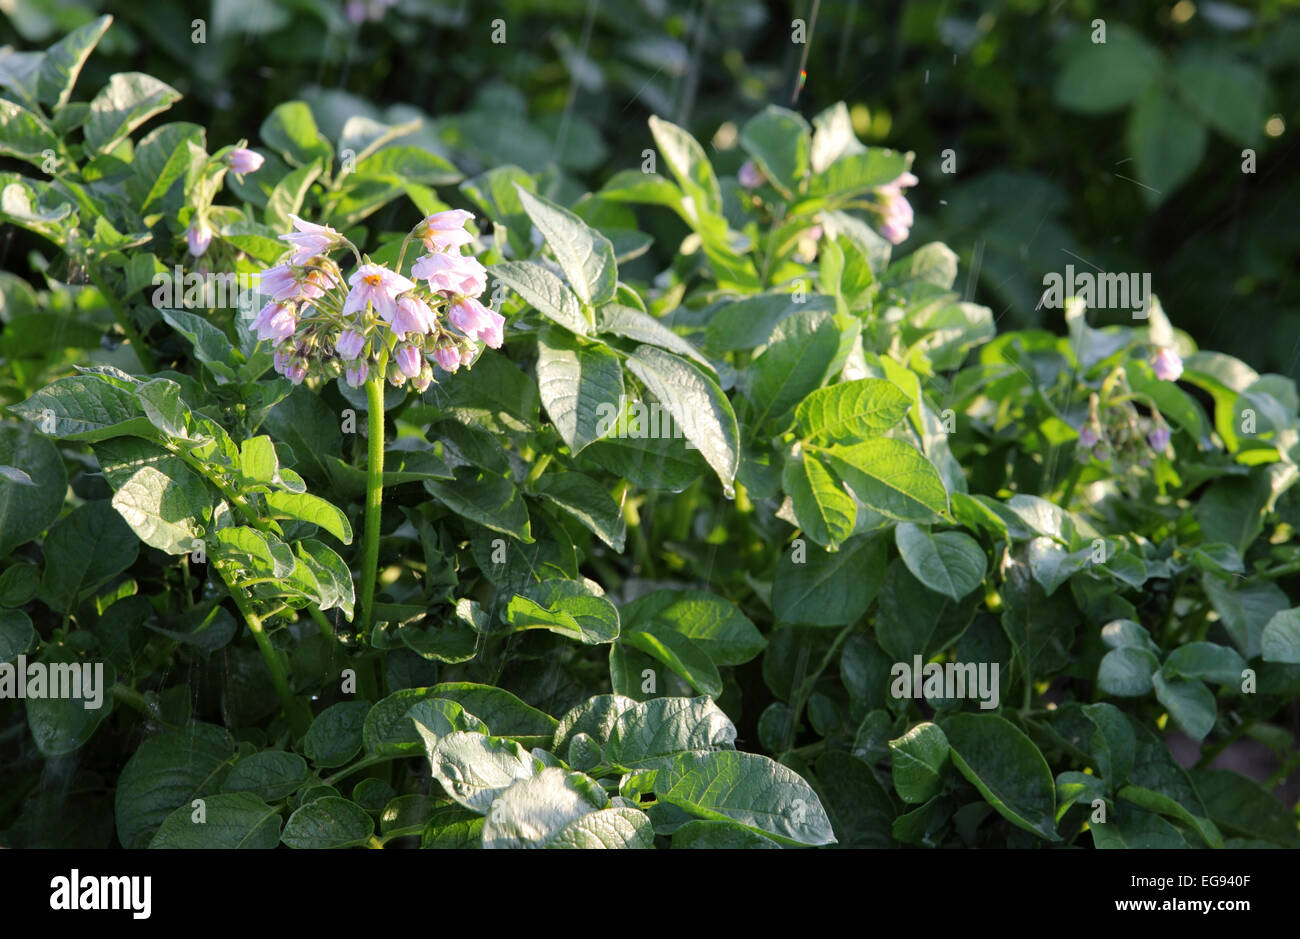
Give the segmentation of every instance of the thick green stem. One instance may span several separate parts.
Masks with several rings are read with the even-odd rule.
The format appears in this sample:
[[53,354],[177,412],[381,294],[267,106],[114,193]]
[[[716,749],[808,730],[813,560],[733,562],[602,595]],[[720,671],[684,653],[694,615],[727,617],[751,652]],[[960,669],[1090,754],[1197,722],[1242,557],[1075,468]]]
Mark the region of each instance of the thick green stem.
[[381,368],[380,373],[366,382],[368,409],[368,445],[367,490],[364,523],[364,544],[361,580],[361,617],[358,625],[363,635],[367,635],[372,622],[373,604],[376,585],[383,485],[384,441],[384,380]]
[[264,629],[262,621],[253,611],[250,605],[238,588],[232,588],[231,595],[249,627],[269,670],[273,684],[296,738],[304,735],[311,724],[312,715],[305,702],[295,698],[289,684],[287,672],[283,661]]

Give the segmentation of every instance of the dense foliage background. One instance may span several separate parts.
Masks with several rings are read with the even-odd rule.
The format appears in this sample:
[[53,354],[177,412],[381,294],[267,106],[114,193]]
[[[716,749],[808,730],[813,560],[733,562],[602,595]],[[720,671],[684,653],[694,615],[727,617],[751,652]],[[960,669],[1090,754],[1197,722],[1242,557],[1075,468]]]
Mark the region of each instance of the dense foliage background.
[[[1119,15],[1094,2],[899,3],[278,1],[104,5],[34,0],[1,5],[3,251],[0,316],[0,487],[0,658],[111,662],[112,708],[0,701],[0,844],[30,845],[423,844],[1142,846],[1297,845],[1300,550],[1296,547],[1300,353],[1296,147],[1300,17],[1283,2],[1139,4]],[[292,214],[337,227],[377,261],[398,267],[401,238],[421,216],[450,207],[470,209],[507,341],[422,393],[389,389],[377,415],[387,443],[375,622],[358,622],[369,441],[364,393],[328,376],[291,386],[239,312],[160,309],[148,287],[158,270],[258,271],[278,261]],[[1043,276],[1066,267],[1151,275],[1152,316],[1042,304]],[[891,694],[890,668],[914,660],[998,663],[998,703]],[[687,437],[602,439],[595,403],[623,404],[621,392],[671,411]],[[894,247],[873,232],[880,189],[910,169],[916,224]],[[31,56],[104,13],[116,17],[79,73]],[[211,169],[241,140],[267,160],[249,175]],[[184,236],[206,213],[217,235],[196,260]],[[119,80],[124,99],[109,121],[87,102]],[[192,825],[190,797],[204,797],[218,827]]]

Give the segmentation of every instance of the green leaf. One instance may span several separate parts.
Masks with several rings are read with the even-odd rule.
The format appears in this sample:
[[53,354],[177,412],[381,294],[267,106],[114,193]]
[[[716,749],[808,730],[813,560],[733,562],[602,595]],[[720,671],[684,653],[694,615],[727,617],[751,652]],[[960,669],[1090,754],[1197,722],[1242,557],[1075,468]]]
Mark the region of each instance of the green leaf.
[[721,481],[724,493],[730,497],[739,463],[739,429],[730,402],[716,382],[692,362],[649,345],[639,345],[627,360],[627,367],[669,412],[688,440],[695,445]]
[[517,629],[546,629],[587,644],[600,644],[614,641],[620,634],[620,619],[616,607],[602,595],[592,582],[557,579],[545,580],[525,587],[523,593],[512,598],[505,611],[505,621]]
[[324,710],[316,717],[303,740],[303,753],[317,766],[327,768],[342,766],[359,753],[363,745],[363,728],[367,714],[372,707],[369,701],[347,701],[334,704]]
[[766,643],[758,628],[730,601],[705,591],[664,589],[649,592],[621,608],[621,619],[625,629],[632,630],[651,622],[662,624],[683,634],[704,651],[719,666],[738,665],[748,661],[760,652]]
[[90,103],[90,110],[83,126],[87,153],[103,153],[109,151],[137,127],[153,116],[167,109],[182,96],[166,83],[144,73],[116,73]]
[[854,132],[850,113],[845,103],[841,101],[827,108],[813,118],[814,133],[811,144],[811,166],[813,171],[819,173],[841,157],[865,152],[866,148],[859,142]]
[[147,441],[123,437],[104,441],[95,445],[95,452],[105,477],[115,491],[111,504],[144,544],[173,555],[190,554],[202,536],[213,510],[211,497],[203,480],[189,468],[181,458]]
[[954,765],[980,792],[999,814],[1017,826],[1050,841],[1061,840],[1055,831],[1055,784],[1046,760],[1031,740],[1013,724],[995,715],[963,714],[951,716],[941,724],[948,740]]
[[503,261],[491,266],[490,271],[494,278],[517,292],[523,300],[552,321],[577,335],[588,335],[592,328],[584,314],[574,293],[559,277],[537,262],[525,261]]
[[1090,825],[1095,847],[1099,849],[1180,849],[1189,847],[1176,828],[1158,815],[1132,809],[1118,804],[1104,824]]
[[30,421],[42,432],[50,436],[91,442],[117,436],[134,435],[155,438],[157,434],[136,397],[132,387],[126,387],[99,374],[85,374],[58,380],[10,409]]
[[948,515],[948,493],[938,472],[919,450],[907,443],[891,438],[875,438],[857,444],[815,449],[828,458],[830,465],[849,486],[863,503],[877,512],[899,521],[929,522]]
[[1258,146],[1268,114],[1267,105],[1269,89],[1266,75],[1254,64],[1235,59],[1216,49],[1190,48],[1175,61],[1172,74],[1173,86],[1183,101],[1200,119],[1241,147]]
[[811,452],[798,457],[787,458],[782,473],[782,487],[790,498],[795,516],[800,528],[817,544],[836,550],[841,543],[853,534],[857,517],[857,505],[841,481]]
[[565,275],[571,288],[583,304],[589,306],[602,304],[614,299],[617,281],[617,270],[612,245],[606,238],[569,211],[516,184],[516,189],[523,209],[543,236]]
[[631,705],[617,715],[603,750],[603,762],[627,772],[666,766],[682,753],[734,749],[737,729],[711,698],[661,698]]
[[779,849],[783,846],[771,838],[736,822],[720,820],[695,820],[686,823],[672,833],[672,849],[730,850],[743,849]]
[[11,156],[39,165],[43,160],[45,151],[55,151],[60,141],[40,117],[8,99],[0,99],[0,155]]
[[1297,834],[1295,818],[1289,807],[1282,804],[1260,785],[1232,771],[1217,769],[1196,770],[1194,777],[1195,788],[1204,799],[1207,813],[1222,830],[1246,837],[1264,840],[1294,848],[1300,846],[1300,838]]
[[1142,809],[1169,817],[1179,821],[1193,830],[1212,848],[1223,848],[1222,836],[1215,825],[1209,819],[1194,815],[1179,803],[1165,795],[1139,786],[1124,786],[1117,791],[1119,798],[1128,800]]
[[1095,728],[1090,741],[1089,749],[1095,759],[1098,772],[1112,786],[1126,780],[1134,764],[1136,749],[1136,738],[1130,721],[1116,706],[1103,703],[1082,706],[1082,711]]
[[693,202],[683,209],[687,219],[697,226],[700,218],[705,215],[719,216],[722,210],[721,191],[713,169],[702,147],[685,129],[652,115],[648,122],[658,150],[684,193]]
[[362,807],[351,801],[340,797],[328,796],[300,806],[290,817],[283,830],[281,841],[292,849],[339,849],[365,845],[372,836],[374,828],[372,818]]
[[1112,22],[1104,42],[1086,41],[1081,35],[1074,44],[1064,67],[1058,75],[1055,86],[1055,100],[1066,109],[1087,114],[1099,114],[1120,109],[1134,101],[1152,82],[1161,70],[1162,60],[1160,52],[1135,31]]
[[554,328],[546,328],[538,336],[537,380],[541,401],[560,435],[575,455],[608,432],[621,410],[624,391],[622,368],[617,355],[606,346],[582,343]]
[[886,557],[883,540],[874,537],[858,536],[845,542],[838,552],[810,551],[802,562],[796,562],[794,550],[786,552],[779,563],[772,589],[773,615],[778,622],[817,626],[843,626],[855,622],[864,614],[880,588],[884,575]]
[[609,806],[609,798],[600,785],[583,774],[552,767],[546,769],[509,787],[492,804],[482,829],[482,844],[484,848],[514,848],[550,846],[553,839],[566,839],[565,831],[575,822]]
[[896,791],[905,802],[918,804],[926,802],[939,791],[941,773],[948,760],[949,746],[943,731],[934,723],[925,722],[916,725],[903,736],[889,742],[892,758],[892,777]]
[[308,767],[303,758],[296,754],[283,751],[267,750],[252,754],[239,760],[226,778],[221,790],[225,793],[251,793],[268,802],[276,802],[288,796],[308,781]]
[[273,491],[265,495],[267,504],[274,516],[282,516],[308,522],[324,529],[346,544],[350,544],[352,539],[352,531],[346,515],[339,509],[324,499],[310,494],[278,491]]
[[352,573],[340,556],[326,545],[313,539],[304,539],[295,545],[297,556],[318,583],[319,608],[322,612],[336,608],[341,609],[350,622],[352,618],[355,598]]
[[268,850],[277,847],[280,841],[281,821],[279,810],[268,805],[251,791],[219,794],[204,797],[202,821],[195,821],[196,809],[187,804],[180,806],[164,820],[147,847],[166,849],[257,849]]
[[458,467],[455,471],[456,480],[452,482],[430,479],[424,481],[424,488],[452,511],[474,523],[510,536],[525,544],[533,543],[528,511],[520,492],[509,479],[487,471],[479,471],[466,467]]
[[58,518],[63,506],[67,488],[67,477],[59,451],[52,443],[29,426],[2,424],[0,428],[0,464],[13,467],[26,475],[36,485],[26,486],[6,475],[0,477],[0,557],[7,557],[13,549],[37,537]]
[[853,443],[888,430],[905,416],[911,405],[911,399],[893,383],[882,379],[867,378],[837,384],[811,392],[797,407],[795,416],[800,431],[805,439],[821,442]]
[[41,62],[37,83],[38,98],[42,104],[52,105],[54,111],[60,110],[67,104],[81,70],[85,62],[113,20],[112,16],[105,15],[81,26],[47,49]]
[[540,736],[550,738],[554,733],[559,721],[549,715],[527,704],[508,691],[498,687],[468,682],[450,682],[436,685],[428,689],[432,697],[445,698],[458,702],[470,713],[482,720],[497,736],[526,737]]
[[633,630],[624,631],[620,638],[620,642],[647,654],[663,663],[703,694],[717,697],[721,695],[723,690],[722,680],[714,663],[691,639],[671,628],[650,622]]
[[1103,657],[1099,667],[1097,680],[1099,688],[1107,694],[1123,697],[1140,697],[1149,694],[1153,688],[1152,675],[1160,667],[1155,655],[1145,649],[1129,646],[1111,650]]
[[1163,668],[1150,675],[1157,699],[1167,710],[1176,723],[1190,736],[1201,741],[1213,729],[1216,715],[1216,704],[1214,695],[1204,683],[1197,679],[1169,677]]
[[621,553],[625,547],[626,523],[620,507],[604,487],[591,478],[575,471],[566,472],[544,476],[534,484],[534,490],[541,496],[569,512],[613,550]]
[[863,152],[845,155],[828,166],[824,171],[814,174],[809,181],[807,194],[809,198],[825,199],[835,205],[840,205],[854,196],[891,182],[907,171],[910,164],[910,156],[888,149],[872,147]]
[[0,664],[9,663],[28,650],[36,638],[36,633],[29,616],[21,610],[0,608]]
[[113,710],[114,700],[108,691],[117,679],[112,664],[82,662],[71,648],[61,643],[44,645],[38,660],[45,666],[45,697],[38,697],[29,675],[25,707],[28,727],[39,752],[44,756],[51,758],[73,753],[88,741],[101,723]]
[[712,370],[710,363],[690,341],[678,335],[658,319],[626,306],[611,303],[602,306],[598,312],[598,324],[600,331],[661,348],[671,352],[691,358],[701,365]]
[[1279,611],[1272,616],[1265,625],[1260,637],[1260,648],[1262,656],[1265,661],[1293,664],[1300,664],[1300,607]]
[[1165,676],[1201,679],[1227,685],[1239,684],[1247,664],[1233,649],[1210,642],[1188,642],[1171,651],[1165,661],[1163,669]]
[[736,822],[786,844],[817,846],[836,842],[831,824],[819,799],[807,782],[790,769],[764,756],[732,750],[721,750],[704,754],[682,754],[668,765],[658,769],[653,784],[656,798],[703,818]]
[[984,552],[973,538],[961,532],[943,532],[933,535],[912,523],[900,523],[895,529],[895,539],[901,556],[909,571],[922,583],[931,589],[957,602],[978,588],[984,577],[987,567]]
[[135,562],[140,547],[136,536],[107,500],[86,503],[76,508],[51,528],[44,541],[46,563],[40,590],[40,598],[55,611],[67,614],[75,612],[82,599]]
[[[386,756],[415,754],[424,751],[428,733],[441,734],[453,730],[469,730],[487,732],[481,720],[454,701],[447,700],[416,712],[418,720],[413,724],[413,711],[419,704],[439,698],[438,694],[432,688],[405,688],[392,693],[375,704],[366,715],[362,735],[366,754]],[[423,732],[417,725],[421,720],[425,725]]]
[[821,385],[837,355],[840,345],[840,331],[833,317],[823,311],[803,310],[784,319],[776,326],[763,353],[753,361],[748,396],[755,406],[753,424],[760,426],[771,420],[780,430],[787,426],[791,413],[802,400]]
[[811,130],[806,120],[798,113],[769,104],[764,110],[747,121],[742,127],[739,142],[761,170],[787,198],[792,198],[800,183],[810,171]]
[[448,796],[464,807],[480,814],[487,814],[495,799],[518,781],[530,778],[537,774],[539,766],[526,749],[513,740],[471,732],[457,731],[439,738],[427,751],[433,777]]
[[629,807],[611,807],[587,814],[569,823],[549,838],[544,844],[545,848],[606,849],[646,849],[654,847],[654,829],[649,817],[642,811]]
[[115,799],[116,828],[119,841],[128,849],[146,847],[165,819],[176,809],[189,805],[192,799],[215,794],[237,751],[235,741],[224,728],[202,723],[194,723],[180,731],[169,731],[145,740],[127,762],[117,780]]
[[825,805],[839,845],[846,848],[888,848],[897,847],[891,832],[897,811],[893,800],[866,761],[843,751],[828,750],[819,757],[815,767]]
[[1143,198],[1148,207],[1158,205],[1189,178],[1201,161],[1206,145],[1206,128],[1178,101],[1158,86],[1153,86],[1141,98],[1129,117],[1127,129],[1127,143],[1133,158]]
[[327,167],[333,163],[333,148],[325,137],[319,131],[309,106],[301,101],[290,101],[278,105],[263,122],[259,130],[260,137],[268,145],[284,155],[290,164],[297,166],[307,165],[318,159]]
[[927,659],[950,646],[969,626],[977,604],[976,596],[964,602],[954,602],[949,597],[929,589],[911,573],[904,562],[900,559],[889,563],[879,590],[875,620],[875,637],[882,649],[898,662],[910,662],[917,654]]
[[278,182],[268,197],[264,217],[267,225],[280,230],[289,231],[293,228],[289,215],[299,213],[305,198],[311,186],[322,173],[320,161],[314,161],[289,173]]

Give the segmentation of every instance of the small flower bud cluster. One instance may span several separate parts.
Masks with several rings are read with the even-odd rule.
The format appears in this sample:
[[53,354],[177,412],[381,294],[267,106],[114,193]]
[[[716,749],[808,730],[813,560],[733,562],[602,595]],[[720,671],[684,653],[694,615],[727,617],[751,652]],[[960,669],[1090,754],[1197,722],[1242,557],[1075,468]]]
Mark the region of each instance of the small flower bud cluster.
[[[472,213],[449,209],[426,218],[407,237],[420,239],[428,253],[413,264],[412,279],[362,256],[337,230],[290,215],[296,230],[280,237],[291,246],[288,257],[262,274],[259,290],[270,298],[252,323],[259,339],[275,345],[274,369],[297,385],[312,372],[326,377],[342,377],[353,388],[380,374],[398,388],[409,384],[422,393],[435,379],[429,356],[448,374],[476,358],[478,341],[497,349],[502,345],[504,318],[477,300],[486,289],[486,270],[476,258],[459,253],[474,238],[464,227]],[[330,254],[340,249],[350,250],[358,263],[347,279]]]
[[1171,430],[1157,410],[1150,417],[1141,415],[1131,402],[1125,400],[1102,406],[1098,395],[1093,393],[1090,397],[1088,418],[1079,430],[1077,455],[1080,462],[1086,463],[1093,458],[1110,463],[1119,472],[1126,473],[1136,467],[1149,467],[1153,457],[1166,454],[1171,441]]

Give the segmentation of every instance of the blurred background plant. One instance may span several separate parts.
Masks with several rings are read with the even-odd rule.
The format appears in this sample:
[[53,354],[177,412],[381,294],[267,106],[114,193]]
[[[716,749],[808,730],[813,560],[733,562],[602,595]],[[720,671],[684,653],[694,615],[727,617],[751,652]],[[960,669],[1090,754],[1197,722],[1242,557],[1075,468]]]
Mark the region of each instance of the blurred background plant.
[[[772,101],[811,114],[844,99],[862,140],[916,151],[917,244],[934,237],[952,244],[969,272],[965,298],[990,304],[1002,327],[1056,325],[1037,305],[1044,273],[1064,268],[1148,272],[1169,313],[1199,341],[1255,363],[1261,369],[1296,376],[1300,322],[1294,278],[1300,228],[1289,221],[1300,187],[1295,166],[1300,17],[1286,1],[1149,3],[1117,9],[1093,0],[909,0],[897,3],[731,0],[546,0],[457,0],[215,0],[211,4],[168,0],[138,6],[79,0],[0,0],[0,43],[19,49],[41,47],[105,11],[117,22],[86,69],[94,87],[126,68],[156,75],[185,95],[173,115],[208,127],[215,140],[249,137],[274,101],[306,99],[324,135],[337,140],[347,119],[359,115],[393,124],[423,117],[422,130],[403,141],[451,157],[470,174],[504,163],[549,175],[553,197],[571,196],[641,162],[647,114],[656,112],[709,141],[719,173],[735,173],[742,159],[734,119]],[[666,266],[677,232],[656,213],[656,246],[641,265],[647,275]],[[26,251],[35,243],[6,232],[4,252]],[[0,82],[14,69],[0,64]]]

